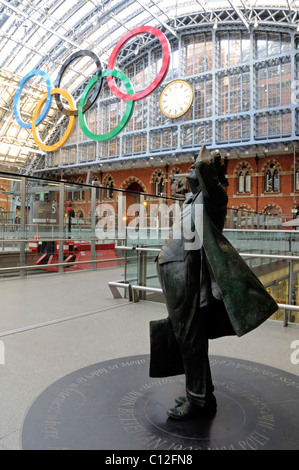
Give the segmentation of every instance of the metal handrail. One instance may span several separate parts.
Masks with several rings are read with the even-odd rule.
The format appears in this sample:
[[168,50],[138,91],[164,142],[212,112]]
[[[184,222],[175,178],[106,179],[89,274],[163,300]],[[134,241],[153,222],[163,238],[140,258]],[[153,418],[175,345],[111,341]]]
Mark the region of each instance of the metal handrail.
[[0,268],[0,273],[5,272],[24,271],[29,270],[42,269],[48,267],[65,267],[73,265],[79,265],[94,264],[108,262],[112,262],[112,261],[116,262],[125,260],[124,256],[119,258],[107,259],[92,260],[78,261],[73,261],[61,263],[55,263],[39,265],[23,266],[14,267]]
[[160,252],[161,248],[151,248],[135,246],[115,246],[115,249],[121,249],[129,251],[136,251],[153,252]]
[[[294,261],[299,261],[299,256],[293,255],[292,256],[288,255],[273,255],[269,254],[247,253],[239,253],[239,255],[243,257],[260,258],[281,259]],[[131,251],[135,251],[154,252],[160,252],[162,248],[153,248],[134,246],[115,246],[115,250],[116,249]]]
[[288,255],[277,255],[263,254],[245,253],[240,253],[240,254],[242,257],[259,258],[281,259],[288,260],[295,260],[299,261],[299,256],[293,255],[292,256]]
[[295,305],[285,304],[278,303],[277,305],[278,305],[280,309],[296,311],[299,311],[299,306]]
[[277,306],[278,304],[279,309],[285,310],[284,311],[284,315],[283,326],[288,326],[288,318],[287,311],[299,311],[299,306],[278,303]]
[[[137,300],[134,291],[138,290],[141,291],[157,293],[163,294],[163,290],[160,288],[149,287],[145,286],[133,285],[131,286],[133,293],[133,298],[136,303]],[[284,311],[284,316],[283,325],[284,327],[288,326],[289,322],[288,321],[287,311],[299,311],[299,306],[278,303],[277,306],[278,304],[279,309],[285,310]]]
[[56,238],[37,238],[39,239],[33,238],[20,239],[18,238],[10,238],[4,239],[0,238],[0,243],[23,242],[23,243],[32,242],[52,242],[67,241],[80,242],[97,241],[99,242],[108,240],[111,241],[116,240],[120,240],[116,238],[109,238],[111,237],[102,240],[96,237],[94,238],[88,237],[87,239],[69,238],[58,238],[54,237]]
[[[291,261],[299,261],[299,256],[289,255],[272,255],[252,253],[240,253],[240,256],[244,257],[255,258],[262,258],[279,259]],[[154,248],[134,246],[115,246],[115,249],[121,249],[131,251],[155,252],[159,252],[162,248]],[[299,312],[299,306],[287,304],[278,303],[278,308],[284,310],[284,316],[283,325],[286,326],[288,325],[288,318],[287,311],[295,311]],[[133,292],[137,290],[141,291],[145,291],[156,293],[163,293],[162,289],[158,288],[151,287],[139,285],[132,285],[133,297],[136,302],[136,297]]]

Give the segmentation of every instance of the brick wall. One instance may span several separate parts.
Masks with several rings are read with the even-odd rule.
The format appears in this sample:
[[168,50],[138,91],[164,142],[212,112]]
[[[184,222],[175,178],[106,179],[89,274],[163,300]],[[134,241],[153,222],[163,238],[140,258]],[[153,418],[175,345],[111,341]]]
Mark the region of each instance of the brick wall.
[[[286,155],[276,155],[266,156],[257,160],[254,158],[228,159],[227,174],[229,182],[228,194],[229,200],[228,207],[237,209],[242,207],[251,211],[264,212],[271,207],[285,220],[293,217],[291,210],[293,207],[294,195],[293,191],[294,169],[294,159],[293,154],[286,153]],[[161,163],[161,166],[138,168],[137,164],[128,169],[99,173],[93,172],[93,179],[97,179],[99,183],[106,185],[108,181],[112,181],[115,189],[133,189],[139,187],[140,191],[153,195],[154,188],[153,183],[156,175],[160,172],[166,182],[165,187],[165,194],[170,197],[171,191],[170,175],[173,173],[188,173],[192,163],[178,163],[174,165],[167,167]],[[266,192],[265,174],[271,163],[278,171],[278,192]],[[251,187],[248,193],[239,193],[238,188],[238,173],[242,168],[246,168],[250,175],[251,183]],[[75,211],[81,209],[86,217],[90,208],[89,200],[87,196],[85,201],[79,201],[73,204]],[[72,182],[77,182],[82,181],[82,174],[79,178],[72,177]],[[299,205],[299,192],[296,193],[298,207]]]

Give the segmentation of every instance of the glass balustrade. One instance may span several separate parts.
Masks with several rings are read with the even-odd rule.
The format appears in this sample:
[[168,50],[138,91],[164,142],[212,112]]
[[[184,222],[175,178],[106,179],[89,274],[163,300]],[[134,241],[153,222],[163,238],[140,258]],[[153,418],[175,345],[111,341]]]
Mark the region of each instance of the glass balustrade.
[[[0,279],[21,278],[35,275],[65,273],[106,268],[117,268],[116,277],[132,285],[149,288],[139,292],[139,298],[163,301],[163,297],[156,292],[160,287],[156,272],[155,259],[174,222],[180,215],[182,200],[129,191],[123,191],[108,187],[42,179],[38,178],[0,173]],[[238,251],[278,303],[296,306],[299,302],[299,231],[277,229],[282,223],[275,217],[229,209],[224,235]],[[299,322],[299,311],[280,309],[272,318],[282,320],[287,315],[288,322]]]

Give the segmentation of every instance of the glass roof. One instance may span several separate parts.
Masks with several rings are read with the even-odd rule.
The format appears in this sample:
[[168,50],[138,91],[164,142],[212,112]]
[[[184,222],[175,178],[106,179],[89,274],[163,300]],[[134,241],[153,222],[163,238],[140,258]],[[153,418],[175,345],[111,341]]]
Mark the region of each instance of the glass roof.
[[[33,151],[37,155],[41,152],[33,140],[31,130],[20,127],[14,116],[13,102],[17,87],[24,76],[34,69],[38,68],[48,73],[54,83],[65,60],[75,51],[89,49],[98,55],[105,65],[113,48],[119,39],[128,31],[137,26],[146,25],[158,27],[172,35],[176,35],[174,19],[180,16],[201,12],[211,12],[211,20],[215,9],[234,9],[239,15],[241,21],[252,21],[250,14],[254,9],[262,7],[288,9],[291,21],[297,26],[299,19],[298,15],[299,1],[287,0],[220,0],[216,1],[196,0],[71,0],[0,0],[0,169],[4,166],[12,172],[25,165],[29,154]],[[27,81],[20,102],[20,110],[23,120],[30,122],[38,100],[47,91],[45,83],[39,76]],[[76,72],[70,70],[64,77],[64,82],[72,82],[74,90],[90,75],[90,69],[95,66],[90,61],[81,59],[76,67]],[[45,120],[45,126],[51,117],[51,112]]]

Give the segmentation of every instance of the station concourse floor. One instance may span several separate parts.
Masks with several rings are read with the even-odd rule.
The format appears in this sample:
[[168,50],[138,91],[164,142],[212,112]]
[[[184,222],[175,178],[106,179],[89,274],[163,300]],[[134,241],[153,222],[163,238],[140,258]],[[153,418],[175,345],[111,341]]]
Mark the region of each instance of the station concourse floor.
[[[0,339],[5,351],[5,364],[0,365],[0,450],[21,450],[21,439],[22,425],[27,412],[37,397],[49,386],[66,375],[77,370],[99,362],[125,357],[149,354],[149,321],[167,317],[166,306],[155,302],[142,301],[134,304],[125,299],[114,299],[108,286],[108,282],[122,279],[123,268],[107,268],[92,272],[83,272],[60,275],[36,276],[25,279],[4,280],[0,282]],[[247,360],[277,368],[299,376],[299,366],[291,363],[291,343],[295,340],[299,340],[299,325],[291,325],[284,328],[280,322],[267,321],[256,330],[241,338],[231,337],[210,341],[210,354]]]

